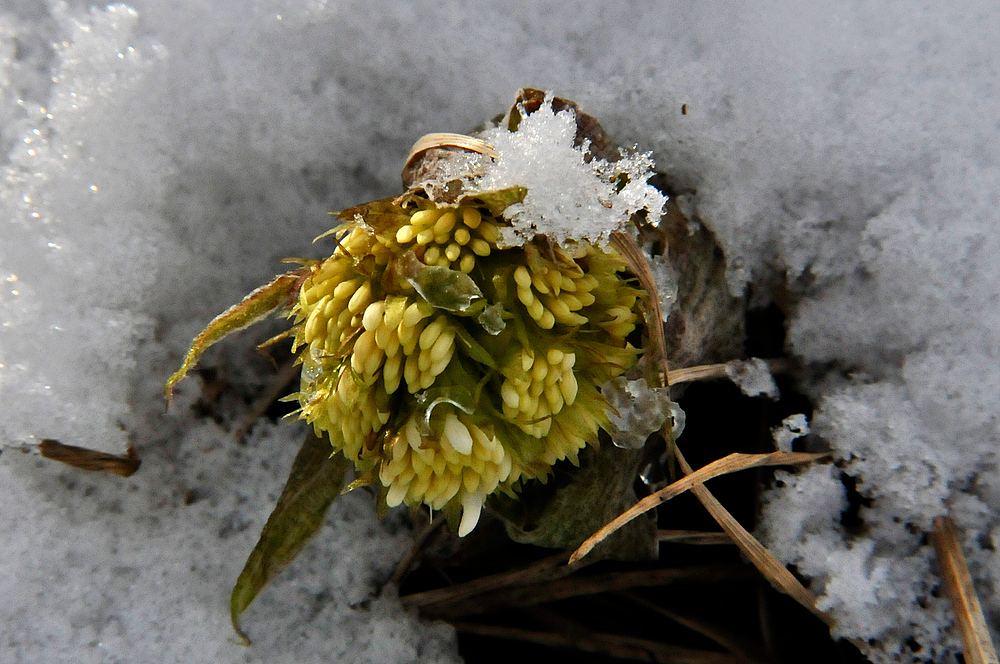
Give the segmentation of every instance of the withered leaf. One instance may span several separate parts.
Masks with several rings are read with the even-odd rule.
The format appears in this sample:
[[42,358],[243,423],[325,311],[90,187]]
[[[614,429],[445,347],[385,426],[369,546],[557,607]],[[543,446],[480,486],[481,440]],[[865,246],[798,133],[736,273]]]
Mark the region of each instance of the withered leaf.
[[164,389],[167,402],[171,400],[173,386],[183,378],[194,366],[198,359],[209,347],[229,334],[249,326],[263,319],[273,311],[290,303],[303,278],[309,273],[309,268],[302,268],[278,276],[269,283],[251,292],[240,302],[218,316],[194,339],[182,365],[167,381]]
[[409,201],[403,197],[391,197],[355,206],[341,211],[337,216],[342,221],[350,221],[359,215],[368,226],[376,232],[384,232],[388,229],[394,229],[406,224],[413,210],[408,210],[403,206]]
[[239,626],[239,618],[262,589],[292,561],[311,537],[321,528],[326,514],[334,499],[340,494],[349,462],[342,453],[331,456],[330,441],[317,437],[311,430],[295,459],[288,479],[276,506],[264,527],[258,542],[248,559],[234,587],[231,597],[231,620],[234,628],[247,645],[249,640]]
[[78,468],[89,471],[110,473],[124,477],[132,476],[138,469],[141,462],[136,452],[130,447],[125,455],[116,455],[104,453],[87,448],[64,444],[56,440],[44,439],[39,443],[39,451],[42,456]]

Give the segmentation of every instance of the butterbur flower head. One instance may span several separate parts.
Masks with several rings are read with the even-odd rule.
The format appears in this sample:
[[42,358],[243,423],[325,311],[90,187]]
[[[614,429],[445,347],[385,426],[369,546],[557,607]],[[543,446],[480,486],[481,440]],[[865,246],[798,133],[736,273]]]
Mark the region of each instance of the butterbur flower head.
[[[284,566],[320,526],[352,463],[356,479],[349,487],[377,485],[380,511],[403,504],[443,511],[462,538],[474,530],[491,495],[499,512],[531,482],[546,483],[558,463],[580,464],[580,451],[597,444],[599,431],[616,432],[610,414],[620,415],[607,400],[637,362],[637,309],[641,299],[651,321],[648,363],[665,384],[664,340],[654,283],[640,248],[626,230],[631,223],[656,225],[666,199],[651,183],[652,159],[615,148],[596,121],[568,101],[526,87],[508,113],[475,137],[432,133],[416,142],[403,169],[404,195],[360,205],[339,213],[336,226],[319,237],[331,250],[325,260],[288,259],[299,267],[276,277],[215,318],[193,341],[182,364],[165,383],[165,398],[213,343],[280,310],[291,319],[290,329],[263,345],[289,337],[301,375],[299,389],[284,399],[299,404],[294,414],[314,428],[297,454],[282,495],[234,589],[230,613],[239,635],[238,617],[270,577]],[[594,455],[596,464],[570,480],[569,495],[604,493],[605,457]],[[548,513],[554,522],[575,521],[579,497]],[[569,544],[575,533],[549,531],[536,540],[545,546]],[[608,482],[634,481],[630,469],[612,470]],[[511,537],[523,527],[509,519]]]
[[[357,484],[379,484],[384,505],[424,506],[445,511],[462,536],[474,529],[485,501],[498,491],[515,497],[525,481],[547,481],[555,464],[566,460],[577,465],[582,449],[597,442],[599,429],[609,428],[609,405],[600,387],[632,368],[639,352],[633,345],[640,292],[617,250],[584,240],[587,236],[603,242],[642,209],[655,216],[664,198],[648,184],[648,158],[605,161],[572,144],[576,123],[570,110],[556,113],[537,91],[522,91],[524,102],[540,104],[534,114],[517,104],[504,124],[483,135],[506,145],[501,151],[479,139],[446,135],[446,143],[494,160],[489,168],[451,153],[416,160],[434,142],[418,141],[403,173],[408,190],[404,195],[354,207],[339,214],[339,223],[321,238],[333,248],[327,259],[299,261],[302,267],[279,277],[212,322],[194,342],[182,367],[167,381],[167,394],[211,343],[283,306],[292,320],[293,349],[301,366],[301,384],[291,399],[298,402],[298,415],[356,466]],[[522,182],[540,192],[534,199]]]
[[638,295],[617,253],[581,241],[557,245],[540,236],[523,246],[500,248],[497,241],[503,226],[502,205],[523,197],[523,190],[468,197],[450,205],[437,205],[415,193],[342,212],[343,223],[328,233],[336,245],[331,257],[307,266],[290,315],[294,320],[295,347],[302,365],[298,414],[355,463],[359,475],[381,484],[386,505],[426,505],[456,517],[463,537],[476,525],[485,499],[498,490],[514,495],[524,481],[547,479],[554,464],[567,458],[574,463],[584,446],[596,443],[598,430],[608,424],[607,405],[598,387],[633,366],[638,352],[627,340],[635,327]]

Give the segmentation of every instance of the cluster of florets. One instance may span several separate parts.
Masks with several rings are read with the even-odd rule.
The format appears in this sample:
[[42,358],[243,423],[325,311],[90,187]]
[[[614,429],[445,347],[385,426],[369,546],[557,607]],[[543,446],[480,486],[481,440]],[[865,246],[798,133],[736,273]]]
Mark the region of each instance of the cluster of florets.
[[310,264],[291,313],[295,320],[295,346],[301,350],[300,416],[329,438],[334,449],[353,459],[361,477],[381,484],[387,505],[425,505],[461,516],[459,535],[465,535],[476,525],[484,500],[495,491],[515,492],[524,480],[546,479],[554,463],[566,459],[576,463],[579,451],[597,440],[598,429],[607,425],[607,405],[598,387],[633,366],[638,351],[626,340],[635,327],[638,291],[626,281],[624,263],[614,251],[581,242],[557,246],[541,237],[521,247],[499,248],[500,210],[477,199],[440,207],[411,194],[398,200],[374,203],[342,213],[343,224],[331,231],[337,246],[330,258]]

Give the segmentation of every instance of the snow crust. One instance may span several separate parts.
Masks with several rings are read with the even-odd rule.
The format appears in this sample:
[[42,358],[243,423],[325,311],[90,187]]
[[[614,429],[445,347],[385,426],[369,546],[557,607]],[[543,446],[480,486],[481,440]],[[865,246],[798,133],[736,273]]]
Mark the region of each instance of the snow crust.
[[[409,537],[373,523],[366,502],[353,498],[336,507],[329,527],[247,614],[247,628],[258,643],[249,651],[230,645],[225,598],[281,485],[301,431],[265,425],[244,449],[225,440],[225,432],[269,375],[238,338],[205,356],[236,392],[214,422],[190,411],[200,386],[194,377],[179,386],[177,406],[164,417],[159,390],[194,335],[210,318],[277,273],[285,256],[318,256],[330,247],[308,243],[330,225],[326,212],[398,193],[401,163],[414,139],[432,131],[469,131],[505,108],[522,85],[546,89],[577,102],[624,145],[639,144],[684,192],[678,202],[708,223],[727,253],[734,292],[751,283],[757,304],[779,289],[791,303],[788,347],[811,371],[797,387],[815,400],[811,440],[833,449],[841,466],[821,465],[787,476],[768,493],[761,534],[783,559],[814,578],[841,634],[868,642],[873,662],[946,661],[959,646],[925,535],[933,517],[948,511],[958,524],[990,625],[1000,624],[1000,483],[996,483],[1000,378],[998,220],[1000,99],[995,5],[979,0],[925,5],[867,0],[847,5],[637,2],[624,5],[500,2],[474,8],[461,3],[307,0],[140,2],[89,9],[83,2],[6,3],[0,9],[0,141],[5,159],[0,195],[0,438],[7,446],[49,438],[119,453],[131,440],[145,461],[135,478],[91,477],[7,449],[1,456],[0,575],[5,646],[17,661],[211,661],[319,661],[359,643],[342,661],[455,661],[451,636],[404,615],[387,599],[350,610],[395,563],[370,551],[398,553]],[[863,499],[859,529],[843,526],[847,477]]]

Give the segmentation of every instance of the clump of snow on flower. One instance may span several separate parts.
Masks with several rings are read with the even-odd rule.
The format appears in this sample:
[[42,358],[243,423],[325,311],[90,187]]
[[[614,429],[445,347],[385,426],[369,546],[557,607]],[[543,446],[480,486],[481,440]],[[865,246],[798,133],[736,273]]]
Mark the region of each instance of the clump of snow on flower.
[[658,219],[667,198],[647,181],[654,171],[650,153],[622,152],[622,159],[610,162],[588,155],[588,142],[578,147],[573,146],[577,127],[574,111],[569,109],[554,113],[550,100],[546,100],[538,110],[522,118],[516,131],[512,132],[501,126],[487,130],[479,136],[498,152],[494,161],[484,157],[479,160],[485,171],[474,180],[473,189],[489,191],[522,185],[529,190],[524,200],[506,209],[504,216],[513,226],[501,229],[500,245],[520,245],[542,232],[560,242],[568,240],[584,240],[606,245],[612,232],[624,230],[631,216],[642,210],[647,211],[651,219]]

